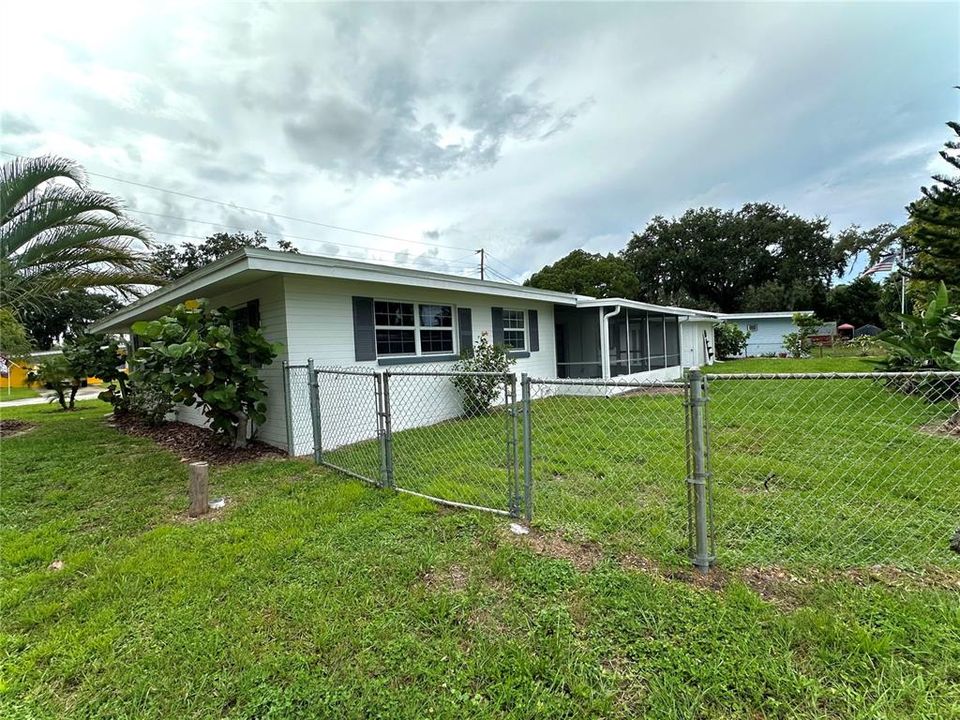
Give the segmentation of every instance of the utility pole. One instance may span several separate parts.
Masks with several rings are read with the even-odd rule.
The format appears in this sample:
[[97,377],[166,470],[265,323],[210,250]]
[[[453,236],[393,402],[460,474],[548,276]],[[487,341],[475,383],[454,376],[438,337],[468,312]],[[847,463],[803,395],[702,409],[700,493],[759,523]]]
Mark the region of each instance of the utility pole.
[[480,279],[483,280],[485,279],[485,252],[484,248],[481,248],[475,252],[480,255]]

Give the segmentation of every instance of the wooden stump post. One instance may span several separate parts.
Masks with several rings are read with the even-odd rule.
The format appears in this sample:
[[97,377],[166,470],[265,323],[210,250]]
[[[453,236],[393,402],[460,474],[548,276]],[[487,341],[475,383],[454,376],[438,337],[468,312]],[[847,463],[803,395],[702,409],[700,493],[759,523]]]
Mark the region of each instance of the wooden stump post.
[[189,513],[190,517],[197,517],[204,514],[208,511],[208,463],[204,462],[194,462],[189,464],[189,490],[190,506]]

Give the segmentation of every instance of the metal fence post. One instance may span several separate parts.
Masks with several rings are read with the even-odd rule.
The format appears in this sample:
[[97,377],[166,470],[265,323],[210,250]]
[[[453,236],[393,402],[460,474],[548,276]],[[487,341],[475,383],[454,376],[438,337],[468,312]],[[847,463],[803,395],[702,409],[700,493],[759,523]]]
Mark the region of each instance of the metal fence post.
[[319,404],[319,396],[318,375],[314,367],[314,362],[311,357],[307,362],[308,376],[308,380],[310,391],[310,409],[312,422],[313,440],[313,452],[315,463],[319,465],[322,463],[322,447],[321,422]]
[[524,498],[525,518],[528,525],[532,522],[532,504],[533,484],[532,459],[531,396],[531,386],[530,379],[527,373],[523,373],[521,377],[522,412],[523,456]]
[[506,445],[507,451],[506,458],[508,486],[508,504],[510,516],[515,518],[520,516],[519,468],[519,459],[517,450],[518,440],[518,426],[516,408],[516,377],[513,373],[504,375],[503,380],[504,389]]
[[385,486],[391,488],[395,487],[394,474],[392,426],[392,418],[390,394],[389,371],[383,371],[381,385],[383,421],[383,462]]
[[283,379],[286,428],[286,432],[288,451],[289,456],[295,456],[293,421],[293,406],[291,392],[290,369],[288,361],[284,360],[282,364]]
[[699,368],[694,367],[689,372],[690,402],[690,445],[692,457],[692,476],[687,479],[692,489],[693,515],[694,526],[693,531],[694,544],[693,553],[693,563],[703,573],[707,573],[712,563],[710,542],[709,519],[710,489],[706,458],[707,454],[705,420],[705,405],[707,401],[702,373]]

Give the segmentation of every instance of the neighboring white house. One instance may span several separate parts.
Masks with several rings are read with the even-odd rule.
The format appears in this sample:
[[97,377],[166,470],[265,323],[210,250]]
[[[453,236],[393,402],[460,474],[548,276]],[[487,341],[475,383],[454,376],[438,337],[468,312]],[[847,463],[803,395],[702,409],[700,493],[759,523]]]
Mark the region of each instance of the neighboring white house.
[[806,314],[812,314],[812,311],[785,311],[779,312],[737,313],[719,315],[719,321],[734,323],[741,329],[750,334],[744,355],[753,356],[771,355],[788,352],[783,343],[783,336],[798,330],[792,319],[795,313]]
[[[662,380],[677,379],[686,367],[711,363],[716,314],[610,298],[603,300],[510,284],[335,258],[248,248],[216,261],[146,296],[90,327],[95,332],[126,333],[134,321],[159,317],[169,307],[190,298],[206,297],[215,305],[237,309],[271,341],[284,346],[275,362],[261,371],[269,392],[266,423],[258,430],[260,440],[288,449],[282,363],[301,364],[312,358],[318,367],[328,366],[399,370],[451,364],[485,332],[496,343],[507,345],[516,361],[515,372],[543,378],[608,378],[621,376]],[[437,408],[443,405],[436,397],[422,398],[410,390],[396,401]],[[293,453],[310,452],[308,430],[295,432]],[[180,408],[177,413],[179,420],[202,425],[204,418],[193,408]],[[458,402],[451,389],[450,416],[455,415]],[[396,415],[429,419],[425,413],[401,412]],[[372,401],[373,387],[369,397],[357,397],[358,405]]]

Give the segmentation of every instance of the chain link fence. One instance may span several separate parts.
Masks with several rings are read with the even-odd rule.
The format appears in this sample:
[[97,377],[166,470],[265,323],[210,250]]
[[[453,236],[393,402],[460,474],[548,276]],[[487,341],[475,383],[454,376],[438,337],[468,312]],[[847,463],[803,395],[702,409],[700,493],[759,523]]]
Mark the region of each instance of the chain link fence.
[[[960,568],[960,549],[951,550],[951,539],[960,528],[960,373],[789,375],[703,375],[694,370],[683,381],[566,380],[520,377],[513,374],[457,373],[435,369],[398,371],[358,368],[313,368],[288,367],[291,447],[294,454],[314,453],[316,461],[370,482],[452,505],[488,510],[532,522],[541,529],[602,544],[605,550],[674,564],[688,558],[705,571],[716,559],[726,565],[811,565],[830,567],[882,564]],[[481,380],[492,388],[488,403],[479,409],[464,402],[464,387]]]
[[708,375],[709,459],[716,512],[716,541],[720,559],[726,563],[774,564],[797,563],[836,567],[891,563],[903,566],[958,564],[959,555],[950,549],[951,537],[960,525],[960,374],[869,374],[817,375]]

